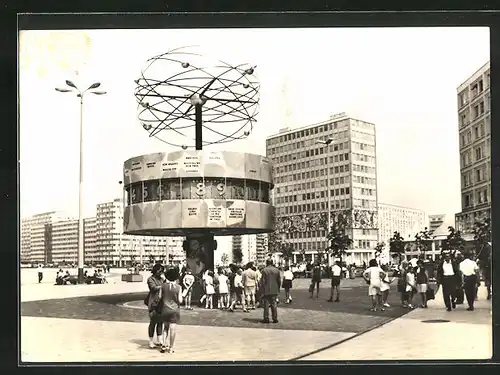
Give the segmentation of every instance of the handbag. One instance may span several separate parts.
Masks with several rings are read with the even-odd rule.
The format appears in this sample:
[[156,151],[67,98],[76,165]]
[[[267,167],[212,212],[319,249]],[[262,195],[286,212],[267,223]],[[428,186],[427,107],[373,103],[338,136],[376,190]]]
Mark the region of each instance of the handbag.
[[144,302],[144,303],[147,307],[149,304],[149,300],[151,291],[150,293],[149,291],[145,298],[143,302]]
[[435,299],[435,293],[434,289],[433,289],[429,287],[428,286],[426,293],[426,298],[427,300],[431,300]]
[[314,290],[314,284],[311,283],[309,286],[309,291],[311,294]]
[[151,303],[150,310],[150,312],[156,311],[154,312],[160,312],[161,306],[162,294],[162,290],[161,288],[158,292],[158,293],[153,299]]

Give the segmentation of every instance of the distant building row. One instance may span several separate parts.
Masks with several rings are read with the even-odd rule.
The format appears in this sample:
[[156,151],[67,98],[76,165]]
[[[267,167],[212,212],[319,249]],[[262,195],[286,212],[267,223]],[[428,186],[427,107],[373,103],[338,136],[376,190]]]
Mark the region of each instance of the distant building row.
[[[185,254],[182,248],[183,237],[167,237],[133,236],[123,234],[123,206],[120,198],[113,201],[96,205],[96,216],[84,219],[84,241],[85,263],[109,264],[117,266],[127,264],[133,260],[146,262],[153,259],[157,260],[162,259],[177,262],[185,258]],[[34,215],[26,218],[21,218],[20,245],[21,262],[60,263],[77,263],[78,235],[78,220],[62,212],[54,211]]]

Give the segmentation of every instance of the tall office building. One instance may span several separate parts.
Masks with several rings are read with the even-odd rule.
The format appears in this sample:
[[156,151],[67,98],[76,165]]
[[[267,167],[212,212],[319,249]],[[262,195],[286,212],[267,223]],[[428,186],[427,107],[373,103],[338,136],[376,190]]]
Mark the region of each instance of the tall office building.
[[[299,229],[292,231],[283,231],[284,240],[291,243],[297,249],[296,254],[301,257],[303,252],[306,260],[311,261],[319,250],[324,250],[327,246],[325,228],[318,225],[309,226],[303,221],[315,221],[319,213],[327,213],[327,168],[329,168],[330,180],[331,208],[335,218],[344,215],[348,220],[347,233],[353,241],[353,246],[348,252],[346,261],[360,263],[371,258],[378,240],[377,201],[376,145],[374,124],[349,117],[344,113],[340,113],[323,122],[295,129],[286,128],[266,140],[267,156],[273,161],[275,186],[274,191],[277,221],[296,222]],[[328,146],[318,142],[332,139]]]
[[418,209],[382,203],[378,203],[378,210],[379,236],[379,242],[385,243],[385,255],[389,257],[389,249],[390,239],[396,231],[406,240],[410,240],[414,239],[415,234],[422,230],[426,227],[426,215],[424,211]]
[[491,217],[491,154],[490,150],[491,130],[490,68],[489,61],[457,88],[458,106],[459,138],[462,210],[455,218],[457,229],[466,234],[471,233],[475,221]]

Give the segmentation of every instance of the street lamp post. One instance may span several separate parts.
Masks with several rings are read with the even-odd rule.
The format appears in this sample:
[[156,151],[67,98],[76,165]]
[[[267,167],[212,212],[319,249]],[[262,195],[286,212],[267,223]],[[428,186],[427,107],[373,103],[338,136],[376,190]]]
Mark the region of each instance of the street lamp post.
[[[123,226],[123,218],[122,216],[121,226],[122,224],[122,229],[119,234],[119,267],[122,268],[122,246]],[[122,191],[122,215],[124,215],[124,210],[126,203],[125,201],[126,197],[125,193],[125,189],[121,189]],[[123,181],[119,181],[120,187],[123,183]]]
[[[327,236],[329,232],[330,232],[332,223],[331,222],[331,197],[330,180],[329,151],[329,145],[333,142],[333,138],[329,138],[325,140],[317,140],[317,142],[316,143],[325,145],[326,151],[326,157],[327,163],[326,161],[327,173],[327,211],[328,209],[327,215],[327,219],[328,225]],[[328,261],[329,267],[331,264],[331,258],[329,254],[328,256]]]
[[82,92],[72,81],[66,80],[66,85],[70,87],[70,89],[62,88],[55,88],[56,91],[64,93],[77,93],[77,97],[80,98],[80,116],[79,145],[79,196],[78,219],[78,283],[83,284],[84,282],[84,232],[83,209],[83,102],[84,94],[88,92],[97,95],[103,95],[107,93],[103,91],[93,91],[101,85],[100,83],[94,83]]

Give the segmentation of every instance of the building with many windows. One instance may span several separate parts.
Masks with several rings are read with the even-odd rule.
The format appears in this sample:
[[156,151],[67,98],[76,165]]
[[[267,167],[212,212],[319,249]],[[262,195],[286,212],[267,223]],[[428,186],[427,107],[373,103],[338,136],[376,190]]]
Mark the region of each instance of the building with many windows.
[[[297,254],[309,261],[313,260],[316,254],[326,248],[326,216],[328,204],[328,174],[330,178],[330,200],[333,219],[348,223],[344,226],[347,233],[353,241],[353,245],[348,254],[346,261],[358,263],[367,262],[372,256],[378,240],[377,205],[376,137],[374,124],[350,117],[344,113],[340,113],[323,122],[295,129],[283,129],[278,134],[268,137],[266,141],[267,156],[273,161],[275,187],[273,192],[277,221],[286,224],[278,229],[282,233],[284,240],[293,244]],[[325,146],[324,141],[331,142]]]
[[455,216],[456,228],[464,233],[471,233],[475,221],[490,217],[491,197],[491,156],[490,152],[491,132],[491,109],[490,86],[490,63],[488,62],[457,88],[458,106],[459,140],[462,211]]
[[[149,262],[156,260],[164,260],[171,263],[177,263],[186,258],[182,247],[183,237],[135,236],[122,234],[123,222],[123,213],[122,202],[119,198],[109,202],[101,203],[96,206],[96,216],[84,219],[84,241],[85,263],[103,264],[103,263],[122,266],[132,261]],[[21,253],[23,261],[28,262],[55,263],[76,263],[78,247],[78,220],[59,212],[49,212],[21,219]]]
[[51,263],[52,261],[51,244],[51,231],[50,226],[53,222],[61,220],[67,220],[72,218],[68,214],[62,211],[52,211],[33,215],[33,216],[21,219],[20,246],[20,254],[22,262],[38,262]]
[[[241,264],[245,264],[249,262],[254,262],[257,266],[265,263],[266,256],[265,239],[266,234],[253,234],[251,235],[238,235],[232,236],[232,252],[239,250],[242,254],[242,260]],[[234,263],[234,258],[233,260],[231,256],[231,258]]]
[[[56,221],[50,224],[46,224],[46,231],[50,237],[47,236],[46,247],[50,249],[51,257],[51,262],[58,264],[61,263],[70,263],[77,264],[78,232],[78,219],[70,219]],[[96,244],[95,227],[95,218],[86,218],[84,221],[84,250],[86,255],[91,254],[95,251]]]
[[414,239],[415,234],[422,230],[426,227],[426,215],[424,211],[418,209],[382,203],[378,203],[379,235],[379,242],[385,243],[385,254],[387,258],[389,255],[389,247],[390,239],[393,235],[395,231],[399,232],[402,237],[406,240],[410,240]]

